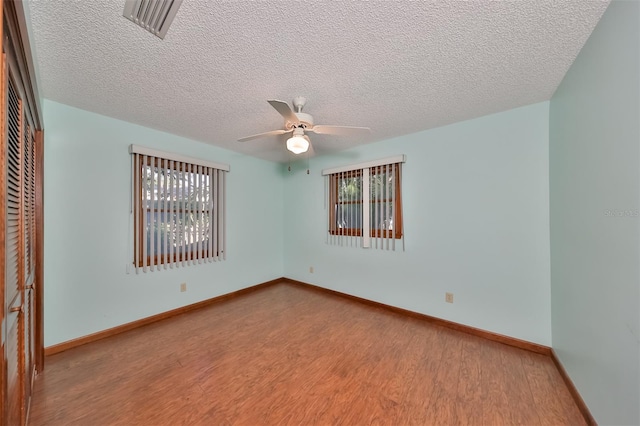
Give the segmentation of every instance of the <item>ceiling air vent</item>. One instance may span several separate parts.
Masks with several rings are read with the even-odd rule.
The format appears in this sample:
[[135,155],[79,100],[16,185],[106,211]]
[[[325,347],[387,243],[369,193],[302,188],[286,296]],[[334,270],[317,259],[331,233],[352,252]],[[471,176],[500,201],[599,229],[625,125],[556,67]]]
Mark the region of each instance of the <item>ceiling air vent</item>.
[[163,40],[183,0],[126,0],[123,15],[128,19],[155,35]]

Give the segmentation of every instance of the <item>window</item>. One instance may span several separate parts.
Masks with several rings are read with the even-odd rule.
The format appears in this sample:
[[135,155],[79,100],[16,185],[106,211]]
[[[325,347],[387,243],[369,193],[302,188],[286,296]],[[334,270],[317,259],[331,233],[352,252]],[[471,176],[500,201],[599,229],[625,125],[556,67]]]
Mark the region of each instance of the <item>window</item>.
[[225,173],[229,170],[229,166],[170,154],[132,145],[130,149],[133,159],[133,185],[134,263],[137,271],[144,271],[221,260],[225,260]]
[[401,177],[401,165],[405,160],[404,155],[372,162],[333,169],[324,170],[323,174],[327,176],[326,181],[328,193],[328,233],[327,242],[331,244],[378,248],[395,250],[395,240],[403,240]]

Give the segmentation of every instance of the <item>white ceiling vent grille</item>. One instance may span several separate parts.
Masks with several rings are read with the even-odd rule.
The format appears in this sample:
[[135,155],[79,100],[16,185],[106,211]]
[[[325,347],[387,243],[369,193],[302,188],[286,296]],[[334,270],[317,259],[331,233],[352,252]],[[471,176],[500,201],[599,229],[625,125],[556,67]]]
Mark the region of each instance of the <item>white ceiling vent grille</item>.
[[123,15],[128,19],[155,35],[163,40],[183,0],[126,0]]

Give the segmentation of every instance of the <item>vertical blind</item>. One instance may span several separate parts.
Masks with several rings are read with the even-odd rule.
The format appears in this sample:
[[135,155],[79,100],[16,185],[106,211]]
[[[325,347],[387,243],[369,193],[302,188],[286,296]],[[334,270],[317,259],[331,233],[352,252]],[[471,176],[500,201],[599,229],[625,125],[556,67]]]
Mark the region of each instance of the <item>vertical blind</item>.
[[131,145],[133,185],[132,194],[133,198],[132,211],[134,226],[134,262],[137,272],[144,272],[216,261],[226,260],[225,207],[226,194],[225,183],[225,176],[230,166]]
[[407,158],[403,155],[349,166],[323,170],[327,204],[327,243],[332,245],[389,250],[396,250],[396,240],[401,240],[404,251],[404,236],[402,218],[402,199],[401,195],[402,165]]

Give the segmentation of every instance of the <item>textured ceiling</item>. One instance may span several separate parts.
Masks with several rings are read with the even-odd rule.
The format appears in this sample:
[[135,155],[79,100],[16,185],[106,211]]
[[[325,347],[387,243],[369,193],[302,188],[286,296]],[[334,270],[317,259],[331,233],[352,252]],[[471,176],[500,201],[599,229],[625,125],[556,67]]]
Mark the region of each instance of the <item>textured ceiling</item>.
[[238,138],[283,127],[283,120],[265,100],[278,99],[290,102],[298,94],[309,98],[304,111],[313,115],[317,124],[368,126],[372,135],[358,138],[309,134],[317,155],[398,136],[549,99],[610,2],[587,0],[464,1],[231,1],[185,0],[163,41],[122,17],[124,0],[30,0],[30,8],[43,97],[80,108],[270,160],[287,161],[290,157],[279,136],[239,144]]

